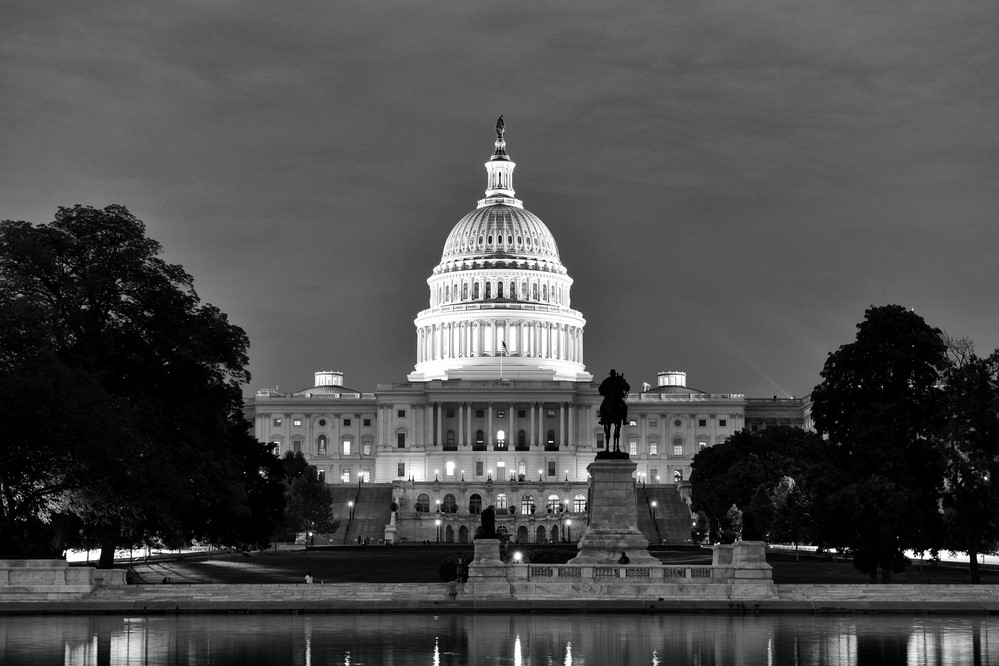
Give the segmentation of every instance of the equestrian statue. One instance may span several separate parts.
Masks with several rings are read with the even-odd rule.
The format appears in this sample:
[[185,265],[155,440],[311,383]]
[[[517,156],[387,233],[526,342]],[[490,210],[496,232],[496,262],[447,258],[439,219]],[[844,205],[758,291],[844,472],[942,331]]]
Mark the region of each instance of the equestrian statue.
[[604,427],[606,447],[608,453],[612,452],[611,445],[611,426],[614,425],[613,438],[613,453],[620,453],[619,437],[622,424],[627,420],[627,405],[625,400],[630,390],[630,386],[625,379],[623,374],[618,375],[613,368],[608,377],[603,380],[598,389],[599,393],[603,396],[599,411],[599,422]]

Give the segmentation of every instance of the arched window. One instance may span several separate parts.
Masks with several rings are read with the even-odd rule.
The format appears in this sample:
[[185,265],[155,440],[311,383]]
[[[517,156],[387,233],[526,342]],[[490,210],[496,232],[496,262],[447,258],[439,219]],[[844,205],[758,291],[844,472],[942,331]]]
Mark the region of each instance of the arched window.
[[536,283],[532,285],[532,297],[535,301],[539,300],[538,297],[538,286]]
[[533,495],[529,494],[525,494],[521,500],[521,515],[534,515],[536,506]]
[[582,513],[586,512],[586,499],[585,495],[581,494],[576,494],[573,499],[573,513]]
[[558,447],[555,437],[555,432],[552,428],[547,431],[546,444],[546,450],[556,450]]
[[523,429],[518,432],[518,436],[516,448],[521,451],[530,450],[527,444],[526,433]]
[[546,502],[546,512],[550,514],[555,513],[560,513],[562,505],[560,496],[554,493],[548,495]]
[[452,494],[449,493],[444,496],[443,500],[442,509],[443,513],[452,514],[457,512],[457,506],[456,497]]
[[677,470],[673,472],[674,482],[678,484],[682,482],[683,480],[683,472],[679,470]]
[[480,284],[476,283],[473,286],[473,299],[478,299],[480,291],[479,285]]
[[517,298],[516,287],[514,282],[510,282],[509,285],[509,292],[510,296],[513,300]]
[[454,529],[452,525],[448,524],[445,531],[445,541],[448,543],[454,543]]
[[548,286],[546,283],[542,288],[542,300],[547,302],[548,298]]
[[507,509],[508,505],[508,500],[506,495],[500,492],[495,498],[495,505],[496,509],[501,510]]
[[317,439],[317,451],[318,455],[327,455],[328,451],[328,438],[324,435],[320,435]]
[[504,283],[500,282],[497,285],[497,298],[503,298],[504,296]]
[[485,286],[485,299],[490,299],[491,297],[491,282],[487,282]]
[[430,500],[429,495],[425,493],[422,493],[418,496],[415,507],[416,512],[421,513],[428,513],[430,508]]
[[450,300],[450,286],[446,286],[445,289],[445,302],[451,301]]
[[474,445],[472,450],[481,451],[485,450],[484,433],[482,429],[476,431]]
[[480,495],[474,492],[469,498],[468,513],[475,515],[482,513],[482,499]]
[[672,437],[673,449],[673,456],[683,456],[683,445],[684,441],[682,435],[677,434]]
[[468,285],[469,284],[465,283],[462,286],[462,300],[467,300],[468,298]]
[[495,441],[495,450],[507,450],[507,445],[505,431],[501,429],[496,432]]
[[468,528],[464,525],[459,527],[458,534],[458,543],[464,544],[468,543],[468,536],[469,532]]

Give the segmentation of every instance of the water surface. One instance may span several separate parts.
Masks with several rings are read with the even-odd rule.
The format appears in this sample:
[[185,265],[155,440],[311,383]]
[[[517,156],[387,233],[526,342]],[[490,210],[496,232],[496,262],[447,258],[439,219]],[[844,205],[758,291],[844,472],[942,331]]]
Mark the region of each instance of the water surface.
[[48,616],[0,617],[0,664],[118,665],[123,664],[210,665],[267,664],[367,666],[538,665],[737,665],[786,664],[803,665],[850,664],[962,665],[999,664],[999,619],[975,616],[763,615],[542,615],[508,614],[449,615],[403,614],[319,614],[313,615],[253,614],[241,615],[121,616]]

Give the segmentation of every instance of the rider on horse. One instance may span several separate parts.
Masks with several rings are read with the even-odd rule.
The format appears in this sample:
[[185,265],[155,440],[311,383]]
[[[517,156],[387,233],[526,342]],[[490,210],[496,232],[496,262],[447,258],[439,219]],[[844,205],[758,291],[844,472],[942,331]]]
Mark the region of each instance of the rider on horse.
[[619,437],[621,424],[627,420],[627,406],[625,399],[630,390],[630,386],[622,375],[618,375],[613,368],[608,376],[601,383],[597,391],[604,397],[600,407],[600,423],[604,428],[608,451],[610,451],[610,436],[611,424],[615,425],[614,436],[614,450],[619,452]]

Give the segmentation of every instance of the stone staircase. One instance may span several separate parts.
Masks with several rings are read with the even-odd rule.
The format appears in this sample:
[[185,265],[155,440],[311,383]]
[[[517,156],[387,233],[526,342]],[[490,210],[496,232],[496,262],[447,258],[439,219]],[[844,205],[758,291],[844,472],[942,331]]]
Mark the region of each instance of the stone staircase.
[[389,523],[391,515],[392,489],[391,484],[363,484],[352,488],[355,492],[354,497],[346,501],[354,501],[353,517],[348,519],[349,513],[345,510],[342,514],[336,504],[336,495],[334,501],[335,510],[341,517],[341,528],[343,535],[343,544],[357,543],[357,538],[368,539],[370,543],[377,543],[384,538],[385,526]]
[[[646,485],[636,487],[636,508],[639,528],[649,541],[650,545],[690,543],[690,531],[691,521],[689,509],[682,499],[676,487],[672,485]],[[654,500],[656,504],[654,521],[651,504]]]

